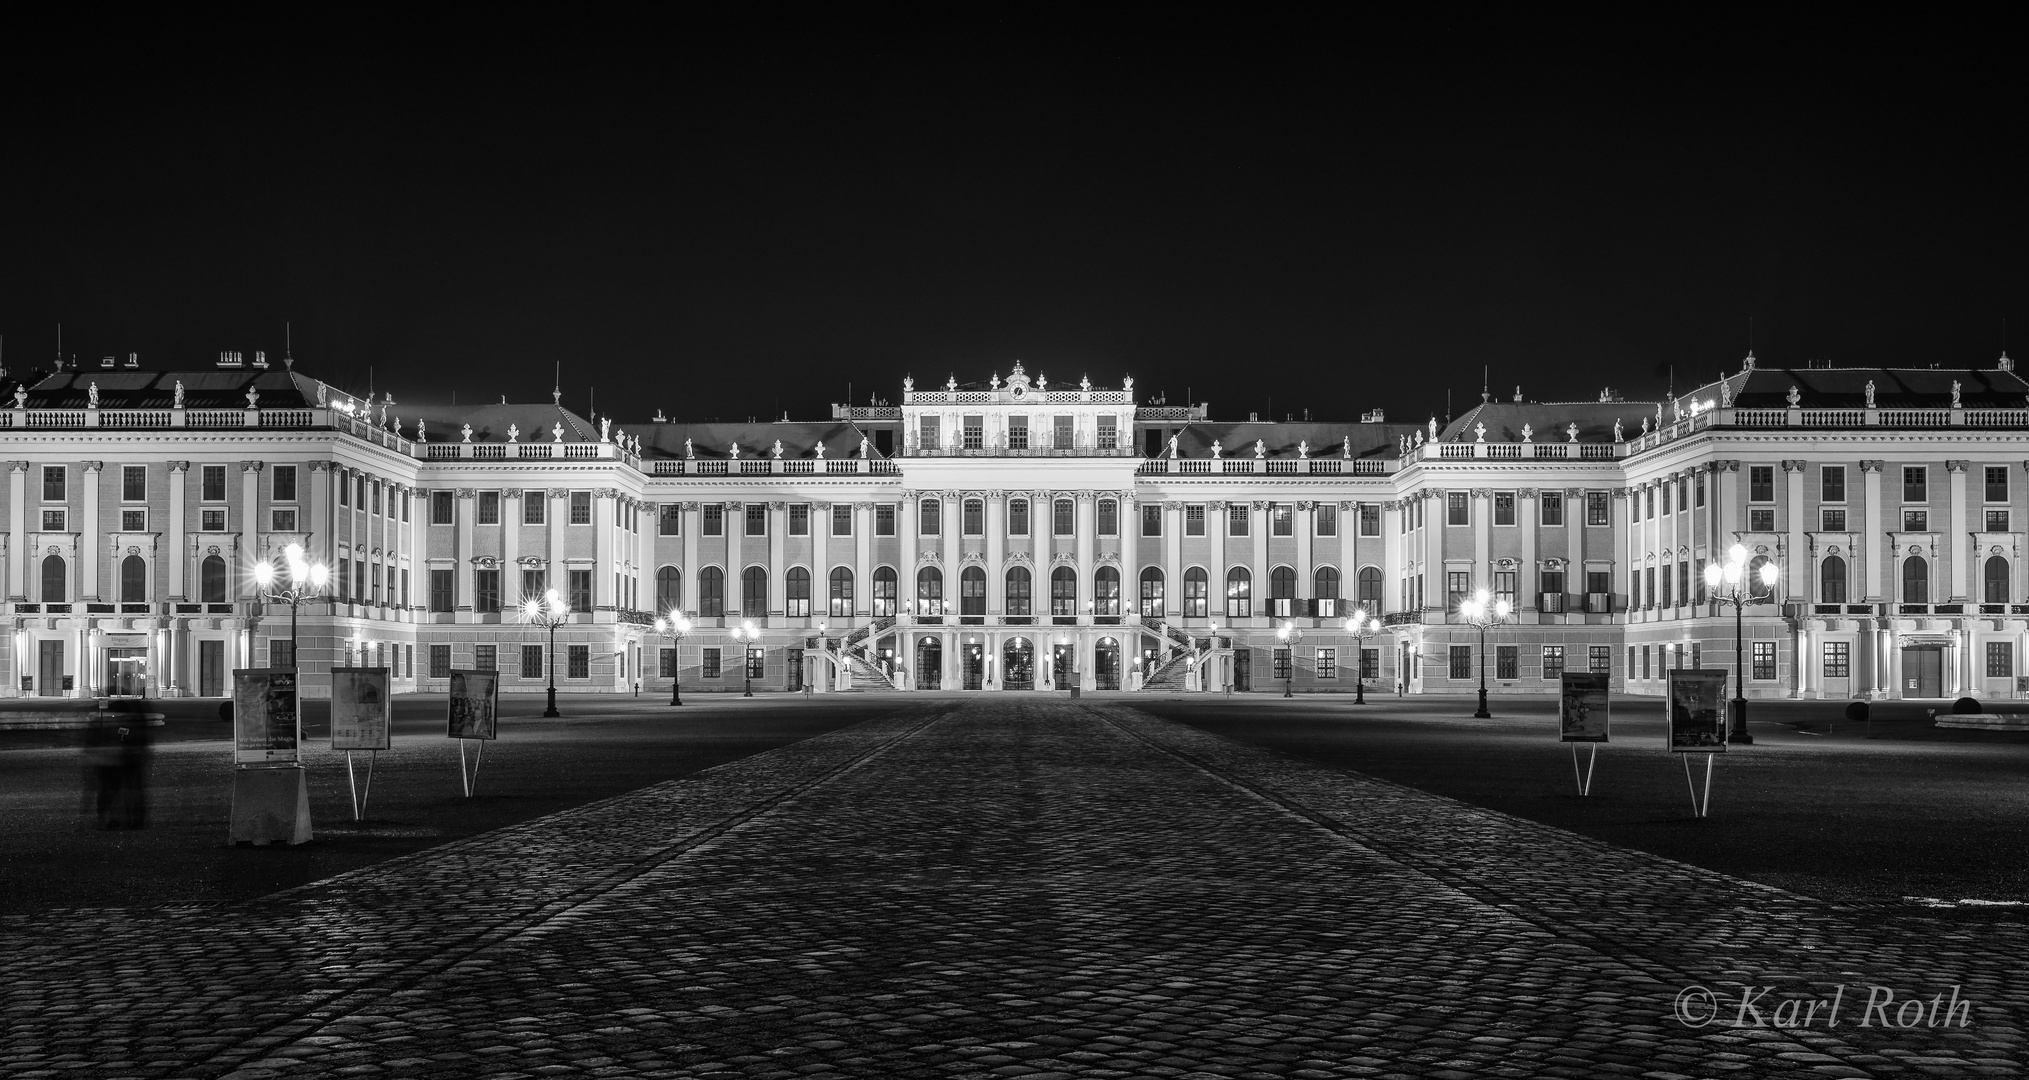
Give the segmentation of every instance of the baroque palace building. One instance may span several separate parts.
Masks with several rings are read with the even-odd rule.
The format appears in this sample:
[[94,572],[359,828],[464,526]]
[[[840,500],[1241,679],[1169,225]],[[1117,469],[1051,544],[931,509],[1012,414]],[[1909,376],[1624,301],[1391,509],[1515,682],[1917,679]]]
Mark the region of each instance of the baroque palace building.
[[[226,353],[211,370],[142,371],[132,359],[0,382],[0,431],[10,475],[0,555],[12,631],[0,645],[6,691],[20,696],[227,695],[233,668],[300,664],[309,695],[327,693],[332,665],[388,665],[401,691],[443,691],[452,668],[498,668],[508,691],[538,691],[552,674],[549,633],[518,618],[519,600],[555,588],[573,612],[557,633],[553,673],[560,690],[611,692],[780,690],[1259,690],[1350,690],[1362,672],[1375,693],[1465,693],[1485,674],[1494,693],[1550,693],[1564,670],[1608,671],[1617,690],[1658,695],[1670,667],[1733,667],[1734,620],[1706,598],[1702,567],[1739,544],[1782,569],[1774,597],[1745,609],[1743,650],[1750,697],[2012,696],[2029,626],[2022,537],[2029,526],[2029,390],[2006,357],[1988,369],[1758,368],[1751,354],[1735,375],[1659,400],[1483,401],[1449,423],[1214,421],[1207,406],[1141,404],[1132,385],[1052,384],[1016,365],[1006,378],[920,389],[904,378],[901,405],[835,406],[828,421],[730,424],[584,418],[559,403],[404,407],[349,395],[292,369]],[[333,570],[330,602],[305,605],[292,655],[290,610],[259,597],[249,567],[294,542]],[[1481,587],[1510,601],[1515,617],[1481,637],[1457,616],[1459,599]],[[693,622],[681,641],[654,623],[676,609]],[[1347,628],[1355,610],[1381,623],[1363,636]]]

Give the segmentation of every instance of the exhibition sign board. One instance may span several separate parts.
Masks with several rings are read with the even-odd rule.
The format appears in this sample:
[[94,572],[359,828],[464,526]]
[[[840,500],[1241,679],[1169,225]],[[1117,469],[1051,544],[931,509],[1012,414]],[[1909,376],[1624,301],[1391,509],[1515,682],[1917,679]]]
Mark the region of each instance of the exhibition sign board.
[[391,748],[390,669],[383,667],[333,667],[332,672],[331,724],[332,750],[385,750]]
[[1668,672],[1667,693],[1669,750],[1676,752],[1722,752],[1726,749],[1725,697],[1727,674],[1724,670],[1700,669],[1673,669]]
[[1559,717],[1561,742],[1609,742],[1610,703],[1608,675],[1594,672],[1566,672],[1562,674]]
[[488,670],[453,670],[450,674],[448,708],[448,737],[460,739],[494,740],[497,736],[497,697],[499,685],[499,672]]
[[300,710],[297,672],[292,668],[236,669],[234,673],[234,700],[235,764],[296,764],[299,760],[300,732]]

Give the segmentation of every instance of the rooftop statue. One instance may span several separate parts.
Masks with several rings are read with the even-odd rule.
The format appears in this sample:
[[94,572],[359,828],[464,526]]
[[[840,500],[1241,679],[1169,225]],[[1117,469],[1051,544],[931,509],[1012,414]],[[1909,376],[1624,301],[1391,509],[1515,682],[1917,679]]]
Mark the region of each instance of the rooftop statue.
[[1132,375],[1125,375],[1122,380],[1122,391],[1131,394],[1133,389],[1134,381]]
[[1578,442],[1579,428],[1574,421],[1568,425],[1566,430],[1569,442]]
[[948,376],[945,388],[948,392],[955,392],[957,388],[955,374]]
[[1648,416],[1643,416],[1642,421],[1642,431],[1645,436],[1650,432],[1650,422]]
[[1956,408],[1961,407],[1961,385],[1960,381],[1955,379],[1952,383],[1951,388],[1951,407]]
[[561,421],[557,421],[553,425],[552,429],[554,442],[562,442],[564,431]]
[[99,391],[94,380],[88,387],[88,407],[95,409],[99,407]]
[[24,408],[27,396],[27,392],[24,387],[18,386],[14,392],[15,404],[16,409]]
[[417,427],[417,442],[427,442],[426,431],[426,421],[419,419]]
[[1254,449],[1256,459],[1265,458],[1265,443],[1262,439],[1257,439]]
[[518,441],[518,425],[511,423],[508,429],[508,443],[514,443]]
[[1614,425],[1614,442],[1621,442],[1625,441],[1623,437],[1622,423],[1620,419],[1616,418]]
[[1045,390],[1047,386],[1047,376],[1039,373],[1036,382],[1037,390]]
[[694,459],[694,450],[691,438],[686,438],[684,445],[684,455],[686,459]]
[[257,389],[250,388],[247,392],[247,408],[252,409],[258,408],[259,394]]
[[996,370],[991,376],[989,382],[990,389],[997,390],[1001,384]]
[[[320,408],[328,405],[328,399],[329,387],[320,381],[318,385],[317,396],[317,403]],[[181,405],[182,387],[180,379],[177,384],[178,398],[178,404]]]
[[1799,406],[1801,394],[1797,386],[1792,385],[1787,393],[1786,398],[1789,406],[1794,408]]
[[1350,459],[1350,436],[1349,434],[1344,437],[1342,457],[1346,459]]
[[1481,422],[1476,425],[1475,431],[1476,433],[1476,442],[1485,442],[1486,425]]
[[612,418],[608,417],[600,420],[601,442],[611,442],[609,432]]
[[771,457],[778,459],[782,457],[783,451],[783,445],[778,438],[774,443],[771,449]]
[[470,444],[473,431],[471,424],[467,423],[461,427],[462,438],[462,442]]
[[739,459],[739,444],[736,441],[731,443],[730,448],[730,455],[732,459]]
[[1301,440],[1298,448],[1300,459],[1307,459],[1308,455],[1308,446],[1307,439]]
[[[181,380],[176,380],[174,387],[173,407],[178,408],[184,407],[185,395],[185,390]],[[320,405],[324,404],[322,397],[323,387],[320,383]]]
[[1089,392],[1092,385],[1088,375],[1083,375],[1081,379],[1080,387],[1082,391]]
[[1169,441],[1169,448],[1170,456],[1173,460],[1178,457],[1178,436],[1172,435]]
[[905,393],[913,392],[913,376],[905,376],[903,380],[903,388]]
[[823,460],[825,455],[825,445],[821,440],[817,442],[815,449],[815,455],[818,460]]
[[869,439],[863,435],[858,448],[858,456],[862,459],[867,459],[870,455],[870,448]]
[[1525,423],[1522,428],[1523,443],[1532,443],[1532,425]]
[[1434,442],[1438,434],[1438,427],[1436,419],[1432,416],[1428,422],[1429,436],[1429,440]]
[[1875,408],[1875,399],[1876,387],[1874,382],[1870,379],[1866,384],[1864,388],[1865,396],[1865,406],[1869,408]]
[[1222,447],[1219,441],[1215,439],[1211,444],[1211,454],[1214,460],[1221,459],[1222,453]]

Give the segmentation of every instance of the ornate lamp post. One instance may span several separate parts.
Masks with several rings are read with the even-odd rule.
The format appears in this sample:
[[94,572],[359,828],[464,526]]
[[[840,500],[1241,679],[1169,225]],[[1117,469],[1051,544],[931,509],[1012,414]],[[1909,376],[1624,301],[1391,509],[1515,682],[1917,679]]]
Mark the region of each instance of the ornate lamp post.
[[749,620],[732,629],[731,635],[735,641],[743,643],[741,660],[745,682],[744,697],[752,697],[751,680],[750,643],[758,640],[759,632]]
[[308,562],[301,544],[291,543],[284,548],[285,566],[279,574],[274,564],[267,560],[258,561],[252,569],[255,581],[268,603],[287,603],[291,610],[291,668],[301,670],[297,649],[299,608],[302,602],[316,599],[325,593],[330,570],[325,564]]
[[1477,712],[1473,714],[1475,718],[1491,718],[1488,703],[1485,668],[1486,652],[1486,632],[1492,627],[1505,624],[1511,613],[1511,606],[1506,599],[1493,600],[1483,587],[1460,604],[1460,614],[1466,625],[1477,628],[1480,636],[1480,680]]
[[683,704],[680,697],[680,641],[692,630],[692,624],[680,609],[672,609],[668,617],[657,619],[654,625],[657,632],[670,634],[673,639],[672,684],[671,706],[679,706]]
[[1356,673],[1356,704],[1364,704],[1364,640],[1369,634],[1377,631],[1379,627],[1379,620],[1371,616],[1362,609],[1357,609],[1346,618],[1346,631],[1354,636],[1356,644],[1354,660]]
[[[1779,576],[1779,568],[1772,560],[1762,563],[1757,574],[1748,571],[1749,554],[1743,544],[1735,544],[1730,550],[1726,564],[1710,563],[1703,570],[1709,594],[1716,603],[1733,605],[1736,616],[1735,696],[1731,702],[1727,741],[1751,745],[1753,740],[1747,729],[1747,701],[1744,695],[1746,672],[1743,666],[1743,608],[1746,603],[1771,602],[1774,598],[1774,588]],[[1757,577],[1761,588],[1755,589]]]
[[548,629],[549,637],[547,705],[543,717],[553,718],[561,716],[556,704],[555,667],[555,629],[565,622],[571,613],[569,605],[561,598],[556,589],[549,589],[542,598],[530,597],[524,601],[521,609],[525,622]]
[[1291,621],[1286,621],[1277,628],[1276,636],[1289,650],[1289,658],[1284,669],[1285,687],[1285,698],[1293,698],[1293,671],[1295,666],[1294,653],[1294,646],[1303,639],[1303,633]]

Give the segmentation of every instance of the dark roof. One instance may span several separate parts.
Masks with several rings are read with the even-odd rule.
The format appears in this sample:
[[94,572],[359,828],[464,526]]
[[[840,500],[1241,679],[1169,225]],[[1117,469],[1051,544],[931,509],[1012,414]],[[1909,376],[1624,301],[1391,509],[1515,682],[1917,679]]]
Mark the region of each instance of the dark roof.
[[[46,376],[27,388],[26,408],[76,409],[89,406],[91,386],[97,385],[100,408],[169,408],[174,405],[176,383],[183,383],[185,407],[197,409],[246,408],[248,389],[258,390],[260,408],[297,408],[314,406],[316,382],[277,365],[264,370],[253,367],[180,371],[152,371],[117,369],[69,369]],[[11,405],[12,387],[7,390]]]
[[[1874,406],[1881,408],[1949,408],[1954,381],[1960,385],[1960,406],[1968,408],[2021,408],[2029,398],[2029,384],[2013,370],[1952,368],[1756,368],[1725,377],[1736,407],[1753,409],[1786,408],[1791,387],[1798,389],[1801,408],[1863,408],[1866,404],[1866,385],[1871,381],[1875,387]],[[1718,380],[1694,391],[1692,397],[1721,404]]]
[[822,442],[828,460],[857,456],[862,438],[868,439],[870,457],[881,456],[872,447],[872,435],[848,420],[817,421],[729,422],[679,422],[638,424],[628,428],[629,434],[641,438],[643,457],[684,458],[686,440],[690,440],[692,456],[699,459],[729,459],[734,442],[738,444],[741,459],[770,457],[774,443],[781,441],[784,459],[814,459],[816,447]]
[[1485,442],[1517,443],[1523,441],[1523,426],[1531,428],[1531,442],[1570,442],[1569,428],[1572,423],[1578,426],[1577,441],[1599,443],[1615,441],[1614,424],[1617,419],[1622,425],[1622,439],[1639,436],[1644,416],[1650,419],[1652,428],[1658,401],[1619,401],[1562,403],[1492,401],[1473,408],[1443,429],[1439,440],[1447,442],[1479,442],[1478,425],[1485,424]]
[[[1222,457],[1254,457],[1255,442],[1261,441],[1267,458],[1298,458],[1300,445],[1307,442],[1309,458],[1338,458],[1345,454],[1345,440],[1351,439],[1351,458],[1393,458],[1398,454],[1400,438],[1417,430],[1413,424],[1330,422],[1228,422],[1204,421],[1188,423],[1177,435],[1178,453],[1183,458],[1211,457],[1211,445],[1215,440],[1220,444]],[[1167,444],[1161,450],[1167,456]]]
[[[498,403],[474,405],[428,405],[404,406],[398,402],[387,410],[390,417],[397,419],[404,434],[414,438],[417,422],[423,422],[428,440],[434,443],[463,441],[462,426],[472,425],[472,442],[507,442],[511,425],[519,442],[550,442],[554,439],[553,428],[560,422],[563,426],[563,440],[567,442],[595,442],[599,440],[598,426],[560,405]],[[638,427],[629,434],[641,434]]]

